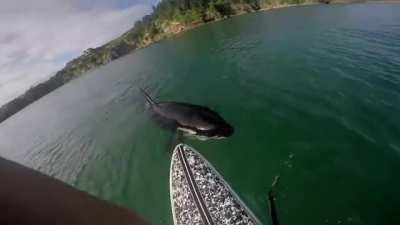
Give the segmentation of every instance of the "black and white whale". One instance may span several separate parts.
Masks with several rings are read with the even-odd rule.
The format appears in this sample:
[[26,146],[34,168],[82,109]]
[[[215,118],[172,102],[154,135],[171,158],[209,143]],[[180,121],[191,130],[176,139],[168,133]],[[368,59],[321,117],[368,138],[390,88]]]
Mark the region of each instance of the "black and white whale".
[[223,138],[231,136],[235,129],[229,124],[217,113],[206,107],[202,106],[185,103],[175,102],[156,102],[142,89],[140,89],[145,96],[147,101],[150,105],[153,119],[155,119],[161,126],[175,131],[179,130],[188,135],[194,135],[198,138],[202,139],[213,138]]

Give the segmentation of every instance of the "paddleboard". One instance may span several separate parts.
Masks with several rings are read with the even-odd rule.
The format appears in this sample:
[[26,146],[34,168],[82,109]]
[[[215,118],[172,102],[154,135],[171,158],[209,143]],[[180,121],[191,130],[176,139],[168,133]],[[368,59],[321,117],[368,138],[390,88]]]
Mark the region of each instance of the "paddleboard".
[[198,152],[190,146],[183,144],[178,144],[175,148],[171,159],[170,176],[170,195],[173,220],[175,225],[262,225],[259,221],[238,196],[212,165]]

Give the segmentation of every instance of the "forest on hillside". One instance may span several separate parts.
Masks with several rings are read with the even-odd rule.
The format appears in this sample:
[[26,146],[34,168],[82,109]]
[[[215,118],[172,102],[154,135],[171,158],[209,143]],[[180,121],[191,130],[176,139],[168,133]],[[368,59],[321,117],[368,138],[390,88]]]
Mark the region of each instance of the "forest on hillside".
[[330,1],[328,0],[163,0],[153,7],[153,12],[149,15],[144,16],[141,20],[137,21],[132,28],[119,37],[97,48],[90,48],[84,51],[82,55],[67,63],[64,68],[59,71],[52,77],[48,80],[30,89],[22,95],[6,104],[0,108],[0,123],[6,119],[33,102],[52,91],[73,79],[85,73],[109,62],[125,55],[136,49],[145,47],[153,43],[204,23],[222,19],[232,16],[280,6],[308,3],[319,1]]

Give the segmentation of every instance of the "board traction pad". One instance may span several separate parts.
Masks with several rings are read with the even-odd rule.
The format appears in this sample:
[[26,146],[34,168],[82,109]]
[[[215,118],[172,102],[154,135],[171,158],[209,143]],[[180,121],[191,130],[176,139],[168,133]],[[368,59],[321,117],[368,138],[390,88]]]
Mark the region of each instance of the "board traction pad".
[[217,171],[213,167],[208,161],[195,150],[187,145],[180,144],[175,147],[171,160],[170,177],[170,191],[171,205],[174,223],[176,225],[260,225],[261,223],[245,205]]

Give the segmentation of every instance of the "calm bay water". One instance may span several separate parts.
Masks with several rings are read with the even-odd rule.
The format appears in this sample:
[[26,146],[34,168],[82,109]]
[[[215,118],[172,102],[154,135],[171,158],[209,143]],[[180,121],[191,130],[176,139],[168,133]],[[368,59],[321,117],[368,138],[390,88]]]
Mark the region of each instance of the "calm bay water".
[[235,128],[236,133],[229,139],[212,141],[184,140],[200,151],[221,173],[264,224],[268,224],[266,196],[275,175],[282,177],[276,188],[278,213],[282,224],[400,224],[400,4],[354,4],[346,5],[296,7],[246,15],[207,25],[138,51],[73,81],[33,104],[0,125],[0,155],[24,164],[56,177],[95,195],[133,209],[155,224],[172,224],[169,197],[169,172],[170,154],[167,150],[172,134],[157,127],[145,114],[143,98],[137,88],[144,87],[159,100],[174,100],[206,105],[220,112]]

